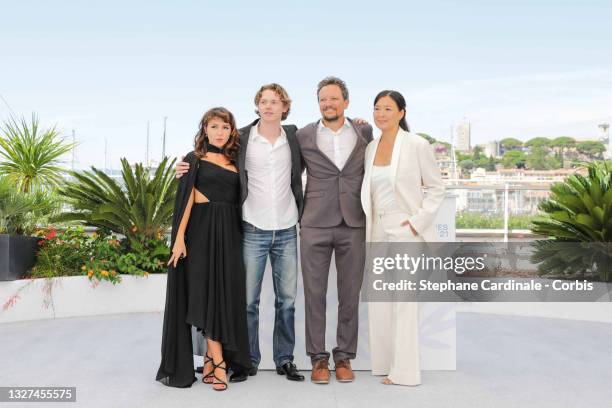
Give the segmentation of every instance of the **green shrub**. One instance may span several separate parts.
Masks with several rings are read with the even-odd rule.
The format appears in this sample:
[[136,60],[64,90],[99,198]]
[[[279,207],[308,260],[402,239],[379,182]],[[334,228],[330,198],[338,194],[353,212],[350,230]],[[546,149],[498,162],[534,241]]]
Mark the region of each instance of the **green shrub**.
[[[552,185],[550,198],[540,203],[540,208],[545,215],[534,220],[532,231],[546,238],[535,243],[536,250],[532,259],[542,263],[539,268],[540,275],[545,276],[598,278],[603,281],[612,281],[610,266],[612,262],[611,244],[612,240],[612,177],[609,165],[605,162],[594,162],[586,165],[588,172],[587,176],[572,174],[563,181]],[[561,251],[557,250],[563,243],[578,243],[564,246],[565,250]]]
[[126,238],[120,239],[109,231],[102,229],[90,236],[85,234],[83,227],[70,227],[63,231],[57,231],[53,229],[40,230],[39,234],[42,238],[36,264],[32,271],[32,277],[50,277],[84,275],[94,282],[106,280],[114,284],[121,282],[121,274],[126,274],[140,276],[146,276],[150,273],[160,273],[166,270],[166,263],[170,253],[166,240],[161,235],[154,237],[148,237],[141,234],[136,236],[129,243]]
[[46,225],[50,217],[59,211],[59,200],[51,193],[45,192],[25,193],[17,189],[14,182],[6,177],[0,177],[0,233],[24,235],[31,235],[35,230],[38,225]]
[[39,242],[40,248],[37,254],[37,258],[36,263],[31,272],[31,276],[37,278],[46,278],[60,276],[70,276],[83,275],[81,267],[91,252],[91,238],[86,236],[82,227],[72,227],[62,231],[58,231],[52,228],[38,231],[38,235],[42,238]]
[[[461,212],[456,215],[456,228],[461,229],[502,229],[504,224],[502,215],[487,215],[479,213]],[[531,226],[531,221],[536,217],[532,215],[510,215],[508,221],[508,229],[529,229]]]

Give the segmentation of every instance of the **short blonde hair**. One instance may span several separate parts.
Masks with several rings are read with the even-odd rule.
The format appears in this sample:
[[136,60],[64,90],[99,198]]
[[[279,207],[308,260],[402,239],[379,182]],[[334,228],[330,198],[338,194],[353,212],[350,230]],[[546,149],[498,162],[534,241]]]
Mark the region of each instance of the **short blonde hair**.
[[[280,85],[276,83],[271,83],[262,86],[258,91],[255,96],[254,101],[257,107],[262,97],[263,92],[267,90],[271,90],[276,93],[285,107],[287,107],[287,111],[283,113],[281,120],[285,120],[288,116],[291,108],[291,100],[286,90]],[[259,116],[260,114],[257,108],[254,112]]]

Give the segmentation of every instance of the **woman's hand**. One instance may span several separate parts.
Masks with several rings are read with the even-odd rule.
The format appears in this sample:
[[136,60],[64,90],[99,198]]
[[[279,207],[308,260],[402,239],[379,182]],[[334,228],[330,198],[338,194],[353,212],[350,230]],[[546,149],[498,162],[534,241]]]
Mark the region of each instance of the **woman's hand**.
[[408,219],[400,224],[401,226],[405,226],[408,225],[410,227],[411,231],[412,232],[414,236],[418,236],[418,232],[416,231]]
[[187,252],[185,244],[183,237],[177,237],[172,250],[172,254],[168,262],[168,266],[173,263],[173,267],[176,267],[179,260],[187,256]]

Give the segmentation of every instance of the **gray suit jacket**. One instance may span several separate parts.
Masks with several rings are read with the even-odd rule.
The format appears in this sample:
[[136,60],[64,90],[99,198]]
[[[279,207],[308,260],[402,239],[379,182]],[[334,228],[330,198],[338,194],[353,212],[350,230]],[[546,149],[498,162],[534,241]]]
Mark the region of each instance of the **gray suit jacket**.
[[310,124],[300,129],[296,133],[307,174],[307,180],[303,208],[300,214],[300,225],[307,227],[331,227],[339,225],[344,221],[349,227],[365,227],[365,218],[360,199],[360,194],[364,173],[365,150],[368,143],[373,139],[371,125],[357,125],[351,120],[347,118],[355,130],[358,137],[356,144],[343,169],[338,169],[331,159],[318,149],[316,141],[317,128],[319,121]]

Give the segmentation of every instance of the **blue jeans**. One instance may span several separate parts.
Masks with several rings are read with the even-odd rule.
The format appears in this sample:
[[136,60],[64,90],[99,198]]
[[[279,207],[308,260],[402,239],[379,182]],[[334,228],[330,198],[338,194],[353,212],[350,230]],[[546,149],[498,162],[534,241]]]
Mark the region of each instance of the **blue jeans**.
[[295,335],[294,319],[298,269],[297,262],[297,238],[296,227],[280,230],[262,230],[243,220],[243,254],[246,271],[247,318],[250,352],[253,367],[257,367],[261,360],[259,345],[259,303],[267,257],[270,256],[275,296],[275,318],[273,336],[273,355],[275,364],[278,368],[288,362],[293,362],[294,357]]

